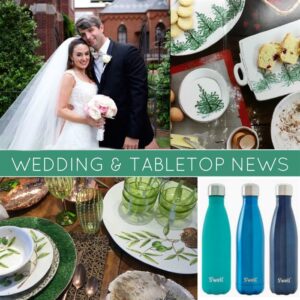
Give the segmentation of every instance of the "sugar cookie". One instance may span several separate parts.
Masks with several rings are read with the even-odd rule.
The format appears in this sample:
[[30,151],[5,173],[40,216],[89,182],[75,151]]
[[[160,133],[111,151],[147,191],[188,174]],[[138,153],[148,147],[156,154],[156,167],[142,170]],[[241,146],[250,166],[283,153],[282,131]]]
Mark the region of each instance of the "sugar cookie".
[[177,23],[181,30],[186,31],[192,29],[193,29],[194,23],[193,21],[193,17],[185,18],[183,18],[179,17]]
[[171,24],[175,24],[177,22],[178,18],[177,10],[173,9],[171,9],[170,14]]
[[193,7],[191,6],[186,7],[184,6],[179,6],[177,12],[179,17],[186,18],[192,16],[193,12]]
[[181,29],[176,25],[178,24],[172,24],[171,27],[171,37],[174,38],[178,36],[183,33],[182,29]]
[[191,6],[194,2],[194,0],[179,0],[179,4],[183,6]]

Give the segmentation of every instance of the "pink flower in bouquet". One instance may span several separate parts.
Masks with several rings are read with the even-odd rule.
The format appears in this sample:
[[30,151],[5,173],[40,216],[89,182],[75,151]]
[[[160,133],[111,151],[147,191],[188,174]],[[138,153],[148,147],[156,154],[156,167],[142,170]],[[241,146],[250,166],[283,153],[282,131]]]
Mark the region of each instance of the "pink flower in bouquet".
[[[112,119],[117,113],[117,107],[114,101],[110,97],[103,95],[95,95],[88,103],[86,109],[87,114],[92,118],[95,120],[99,120],[103,117]],[[98,130],[97,139],[100,141],[104,140],[103,139],[104,132],[104,128],[102,128]]]

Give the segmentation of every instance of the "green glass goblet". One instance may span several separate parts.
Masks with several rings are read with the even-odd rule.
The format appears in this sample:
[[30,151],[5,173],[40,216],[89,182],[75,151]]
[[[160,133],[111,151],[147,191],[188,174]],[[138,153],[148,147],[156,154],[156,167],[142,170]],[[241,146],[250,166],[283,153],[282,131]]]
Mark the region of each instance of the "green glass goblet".
[[76,214],[72,212],[67,210],[66,206],[66,202],[64,200],[71,195],[72,190],[73,186],[73,178],[71,177],[48,177],[50,178],[45,178],[45,182],[47,186],[50,193],[55,197],[62,200],[63,206],[63,211],[56,215],[56,222],[61,225],[64,226],[72,225],[76,220]]
[[92,188],[87,188],[82,190],[77,194],[76,201],[76,212],[82,228],[85,233],[94,234],[98,232],[101,224],[103,211],[103,199],[102,195],[100,191]]

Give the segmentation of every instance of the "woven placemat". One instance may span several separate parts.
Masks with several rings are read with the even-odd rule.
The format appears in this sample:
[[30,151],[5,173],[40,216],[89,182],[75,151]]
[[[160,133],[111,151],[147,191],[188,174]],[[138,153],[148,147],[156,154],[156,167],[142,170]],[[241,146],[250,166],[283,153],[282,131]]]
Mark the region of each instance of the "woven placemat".
[[[73,239],[78,253],[82,251],[80,261],[85,267],[86,271],[87,279],[92,276],[97,278],[99,282],[99,289],[93,299],[100,299],[100,294],[102,282],[106,259],[109,248],[109,239],[105,236],[101,236],[77,232],[75,233],[70,233]],[[85,293],[84,287],[78,290],[76,298],[78,300],[82,299],[87,300],[87,297]],[[76,291],[75,287],[71,286],[68,293],[67,300],[73,299],[75,291]]]

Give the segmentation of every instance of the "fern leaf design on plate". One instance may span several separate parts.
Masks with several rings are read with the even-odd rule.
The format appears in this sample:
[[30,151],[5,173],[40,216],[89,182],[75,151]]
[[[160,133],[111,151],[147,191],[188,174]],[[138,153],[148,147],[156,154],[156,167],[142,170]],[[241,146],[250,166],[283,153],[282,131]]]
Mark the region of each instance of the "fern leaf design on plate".
[[226,0],[228,8],[228,10],[227,19],[230,20],[236,16],[241,10],[243,6],[243,0]]
[[197,109],[198,114],[202,114],[207,115],[213,112],[215,112],[219,111],[224,108],[224,104],[223,101],[216,92],[213,92],[209,93],[202,88],[198,83],[199,91],[200,91],[199,98],[200,98],[195,106]]
[[226,23],[228,19],[228,12],[224,7],[213,4],[212,7],[213,14],[215,15],[215,22],[218,27],[223,27]]
[[218,28],[217,24],[215,20],[205,15],[206,14],[196,12],[196,15],[198,24],[197,28],[199,32],[200,32],[202,36],[207,38],[210,35]]
[[276,74],[269,71],[264,70],[260,70],[259,72],[262,76],[262,77],[259,81],[255,82],[252,82],[253,90],[255,92],[260,93],[266,90],[271,88],[272,85],[278,83],[279,81],[278,77]]
[[281,73],[279,74],[280,80],[285,86],[289,86],[300,80],[300,64],[292,65],[283,64],[281,68]]

